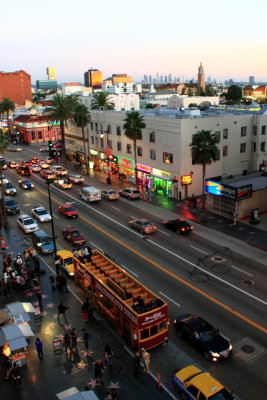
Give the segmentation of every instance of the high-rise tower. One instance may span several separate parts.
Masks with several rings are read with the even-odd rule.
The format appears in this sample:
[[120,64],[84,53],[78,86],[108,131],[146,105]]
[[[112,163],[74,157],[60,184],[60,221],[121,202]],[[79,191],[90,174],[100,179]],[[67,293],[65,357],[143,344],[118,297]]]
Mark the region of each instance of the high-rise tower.
[[47,70],[47,79],[50,80],[56,80],[56,71],[54,67],[47,67],[46,72]]
[[202,63],[200,63],[200,65],[198,69],[198,83],[197,85],[199,90],[201,87],[204,92],[205,90],[205,80],[204,69],[202,65]]

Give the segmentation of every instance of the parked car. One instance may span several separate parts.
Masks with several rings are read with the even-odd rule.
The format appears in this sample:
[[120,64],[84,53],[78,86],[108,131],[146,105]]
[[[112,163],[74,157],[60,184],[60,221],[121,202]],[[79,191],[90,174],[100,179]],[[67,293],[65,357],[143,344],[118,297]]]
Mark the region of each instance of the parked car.
[[17,201],[10,197],[5,197],[4,202],[4,204],[6,211],[8,215],[14,215],[20,212],[20,208]]
[[126,189],[124,189],[120,190],[119,195],[125,197],[130,200],[137,199],[141,198],[140,197],[140,191],[136,189],[130,188]]
[[117,200],[119,198],[119,194],[113,190],[104,190],[102,191],[101,192],[101,197],[106,199],[109,200]]
[[8,167],[14,169],[12,168],[16,168],[20,165],[15,161],[9,161],[8,163]]
[[165,228],[169,229],[181,234],[190,233],[194,228],[193,226],[183,219],[181,218],[177,219],[171,220],[164,220],[162,223]]
[[191,314],[183,314],[176,318],[173,323],[176,332],[179,338],[182,338],[186,340],[195,347],[202,352],[205,358],[211,361],[217,361],[226,358],[230,355],[232,350],[232,346],[227,338],[220,334],[218,329],[216,329],[209,323],[202,318],[198,316]]
[[43,207],[37,207],[31,210],[32,216],[38,220],[40,222],[46,222],[51,221],[51,214]]
[[4,157],[0,156],[0,168],[3,170],[7,169],[7,164]]
[[23,180],[19,180],[18,183],[20,186],[21,187],[26,190],[32,190],[34,188],[34,184],[28,180],[22,179]]
[[77,211],[76,211],[72,205],[66,204],[58,207],[58,209],[59,213],[67,217],[72,218],[77,218],[79,215]]
[[10,182],[9,181],[3,174],[0,178],[0,185],[4,184],[2,185],[4,185]]
[[39,227],[37,223],[29,216],[25,214],[23,214],[18,217],[17,221],[19,228],[23,230],[26,233],[30,233],[39,230]]
[[82,175],[78,174],[70,174],[68,177],[71,182],[76,184],[81,183],[85,182],[84,181],[84,179]]
[[141,232],[142,233],[152,233],[156,231],[157,229],[156,225],[149,221],[149,220],[142,218],[144,219],[137,219],[129,221],[129,226]]
[[4,186],[4,193],[7,195],[16,195],[17,191],[15,187],[14,188],[13,184],[8,182],[9,183],[5,183]]
[[54,185],[59,188],[64,190],[66,189],[70,189],[72,187],[72,183],[70,182],[66,179],[57,179],[54,181]]
[[72,245],[79,246],[86,244],[86,240],[82,233],[77,229],[73,227],[68,227],[64,229],[63,228],[62,232],[64,239],[65,239],[71,243]]

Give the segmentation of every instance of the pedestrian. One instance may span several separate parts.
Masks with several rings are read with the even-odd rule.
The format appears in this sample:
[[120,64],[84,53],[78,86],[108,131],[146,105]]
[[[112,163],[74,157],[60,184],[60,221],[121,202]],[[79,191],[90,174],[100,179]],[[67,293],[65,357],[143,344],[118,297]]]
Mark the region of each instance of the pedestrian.
[[27,247],[24,252],[24,259],[26,266],[29,266],[30,260],[30,255],[28,251],[27,252]]
[[43,302],[42,304],[43,295],[41,289],[37,289],[36,291],[36,295],[38,300],[40,311],[41,313],[43,310]]
[[13,369],[13,365],[12,360],[10,357],[6,357],[5,363],[6,369],[5,381],[6,380],[8,380],[10,376]]
[[64,336],[63,343],[63,347],[65,347],[65,353],[67,357],[68,351],[69,348],[70,352],[70,357],[72,353],[71,337],[69,332],[66,332]]
[[70,308],[65,306],[63,301],[61,301],[58,307],[58,319],[60,322],[60,316],[63,316],[64,318],[66,323],[67,323],[67,319],[65,313],[66,310]]
[[58,272],[61,265],[60,256],[57,255],[55,258],[55,266],[57,273],[58,276]]
[[237,222],[237,214],[235,210],[234,212],[233,210],[232,215],[233,220],[232,225],[235,226]]
[[111,391],[112,400],[120,400],[120,397],[118,392],[116,388],[112,388]]
[[70,332],[72,344],[72,348],[73,350],[77,350],[77,332],[75,328],[72,328],[71,332]]
[[82,317],[82,321],[84,322],[88,322],[88,307],[86,302],[84,302],[81,307]]
[[53,292],[56,288],[54,275],[52,273],[49,278],[49,281],[51,285],[52,290]]
[[40,262],[38,257],[36,255],[34,258],[33,256],[34,270],[34,271],[38,278],[40,275]]
[[197,198],[195,195],[193,199],[194,208],[198,207],[197,206]]
[[41,341],[38,336],[35,342],[36,350],[38,354],[38,356],[40,360],[43,359],[43,345],[42,341]]
[[143,371],[147,373],[149,373],[150,369],[150,357],[151,357],[149,352],[147,352],[143,347],[142,352],[142,356],[144,363],[145,367],[144,365],[144,369]]
[[140,353],[138,352],[136,352],[135,357],[133,359],[134,372],[134,376],[137,378],[140,372]]
[[90,336],[88,332],[84,327],[82,330],[84,343],[86,351],[87,350],[89,349],[89,341],[91,337]]
[[67,283],[67,279],[65,275],[63,275],[63,272],[60,277],[60,281],[62,290],[67,293],[68,291]]
[[93,364],[95,368],[95,377],[96,381],[101,383],[103,386],[103,382],[102,378],[103,378],[104,367],[101,359],[99,359],[92,363]]
[[20,373],[20,368],[18,364],[17,363],[13,363],[13,365],[12,376],[15,381],[15,385],[18,386],[20,386],[22,383]]
[[110,371],[114,370],[113,369],[113,352],[109,344],[106,344],[105,347],[105,363],[108,367],[109,366]]

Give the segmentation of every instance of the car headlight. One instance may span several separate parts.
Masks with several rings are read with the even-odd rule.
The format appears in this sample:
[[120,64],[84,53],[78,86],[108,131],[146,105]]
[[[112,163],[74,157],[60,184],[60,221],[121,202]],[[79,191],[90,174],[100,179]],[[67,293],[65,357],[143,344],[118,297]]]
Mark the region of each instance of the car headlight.
[[229,347],[229,351],[233,350],[232,349],[232,345],[230,343]]
[[23,185],[23,188],[26,189],[27,187],[27,185]]
[[44,218],[40,218],[40,222],[44,222],[46,220]]
[[220,355],[221,354],[217,353],[210,351],[211,356],[214,357],[220,357]]
[[6,190],[6,193],[9,194],[10,192],[10,190]]
[[41,243],[37,243],[37,246],[40,247],[41,245]]
[[70,276],[74,276],[74,272],[70,272],[69,274]]

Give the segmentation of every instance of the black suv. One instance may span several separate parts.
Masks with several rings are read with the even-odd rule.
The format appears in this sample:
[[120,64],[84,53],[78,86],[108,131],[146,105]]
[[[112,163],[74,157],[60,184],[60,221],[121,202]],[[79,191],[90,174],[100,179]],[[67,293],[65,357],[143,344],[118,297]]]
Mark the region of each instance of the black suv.
[[18,167],[17,167],[16,171],[21,175],[26,176],[30,176],[31,174],[31,170],[29,166],[20,166]]
[[10,197],[5,197],[4,205],[6,209],[8,215],[15,215],[15,214],[20,212],[20,208],[17,201]]

